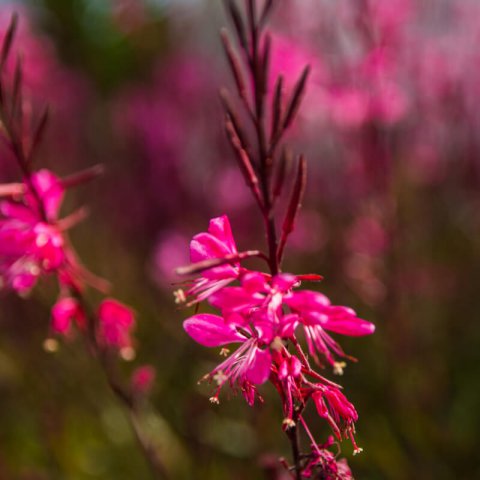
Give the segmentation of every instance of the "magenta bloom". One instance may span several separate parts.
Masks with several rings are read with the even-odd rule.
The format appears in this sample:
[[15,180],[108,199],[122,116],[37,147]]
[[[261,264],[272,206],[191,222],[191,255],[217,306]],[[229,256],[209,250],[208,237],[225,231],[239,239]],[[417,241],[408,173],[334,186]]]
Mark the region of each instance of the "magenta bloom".
[[327,420],[331,427],[336,437],[341,440],[342,436],[350,438],[354,447],[354,453],[358,453],[362,451],[356,444],[353,435],[355,431],[354,424],[358,419],[358,415],[354,407],[337,387],[317,384],[317,389],[312,395],[318,414]]
[[238,329],[234,323],[228,323],[220,316],[209,314],[199,314],[191,317],[184,322],[184,329],[193,339],[202,345],[209,347],[223,346],[233,343],[241,343],[240,347],[231,355],[211,372],[208,377],[215,380],[218,385],[217,393],[211,398],[211,402],[218,402],[218,397],[221,387],[228,382],[232,388],[239,386],[247,401],[251,406],[254,402],[256,390],[255,385],[262,384],[269,378],[272,361],[272,357],[268,349],[262,349],[264,342],[260,333],[255,331]]
[[[297,327],[302,326],[307,341],[309,352],[317,361],[319,354],[334,367],[334,373],[341,373],[343,364],[336,361],[335,356],[346,357],[345,353],[327,332],[351,336],[361,336],[373,333],[375,325],[357,317],[354,311],[348,307],[332,305],[326,295],[310,290],[299,290],[302,281],[317,281],[322,278],[315,274],[299,275],[281,273],[273,276],[259,271],[250,271],[240,266],[240,261],[227,217],[223,216],[212,220],[208,231],[195,236],[191,244],[192,272],[197,268],[205,269],[188,294],[198,294],[196,301],[207,299],[211,306],[219,310],[221,315],[206,313],[195,314],[183,322],[184,330],[198,343],[207,347],[223,347],[220,353],[227,358],[204,377],[217,382],[217,388],[210,401],[217,403],[221,389],[226,383],[235,391],[239,388],[249,404],[253,405],[257,392],[257,386],[270,380],[281,395],[284,415],[283,428],[287,430],[293,427],[299,419],[296,407],[312,399],[320,416],[328,422],[337,438],[350,437],[356,452],[360,451],[353,440],[354,424],[358,417],[354,407],[341,392],[340,387],[313,370],[296,337]],[[343,464],[337,464],[330,452],[312,456],[307,470],[312,475],[326,465],[339,478],[349,479],[348,465],[342,470]],[[233,257],[234,264],[219,264],[208,260]],[[224,346],[236,344],[237,348],[232,353]],[[235,280],[239,283],[234,286],[226,286]]]
[[77,300],[71,297],[64,297],[56,302],[51,311],[52,318],[51,327],[54,333],[67,336],[69,335],[71,331],[72,323],[75,323],[78,327],[83,328],[85,327],[85,313]]
[[[202,232],[194,236],[190,244],[190,259],[192,263],[215,259],[219,259],[238,254],[237,248],[231,230],[230,223],[227,216],[223,216],[211,219],[209,223],[209,227],[207,232]],[[227,285],[239,276],[240,269],[239,262],[231,264],[226,264],[208,269],[203,272],[201,276],[194,281],[194,285],[186,293],[197,297],[195,302],[202,301],[210,295]]]
[[79,290],[87,283],[102,291],[106,290],[106,282],[85,269],[78,260],[74,251],[70,246],[65,232],[83,218],[84,212],[79,210],[63,219],[59,219],[59,213],[65,190],[61,180],[48,170],[44,169],[32,174],[30,183],[16,184],[18,193],[10,195],[11,199],[0,202],[0,213],[4,216],[0,220],[0,284],[6,285],[21,294],[26,294],[31,290],[42,275],[54,273],[61,285]]
[[135,323],[135,317],[133,312],[130,308],[114,299],[109,298],[102,301],[98,310],[98,319],[99,323],[97,332],[99,343],[105,346],[118,349],[131,348],[132,346],[131,332]]
[[304,290],[286,295],[284,302],[298,318],[303,327],[310,354],[318,361],[317,352],[325,357],[328,363],[332,365],[338,364],[331,352],[345,358],[346,356],[339,344],[330,337],[326,330],[339,334],[350,336],[362,336],[374,333],[375,327],[372,323],[359,318],[352,309],[342,306],[333,306],[326,296],[318,292]]
[[303,477],[308,478],[321,478],[327,480],[353,480],[353,476],[346,460],[344,459],[337,460],[336,455],[327,449],[334,444],[333,437],[330,436],[327,442],[322,445],[312,444],[312,452],[308,462],[302,473]]
[[4,218],[0,222],[0,277],[4,283],[20,293],[26,293],[34,286],[40,274],[53,272],[65,266],[66,262],[64,239],[62,234],[56,223],[64,191],[58,178],[47,170],[41,170],[32,176],[32,182],[36,195],[25,186],[26,191],[21,201],[3,201],[0,205],[0,210]]
[[[223,316],[228,320],[233,314],[242,316],[245,324],[251,324],[258,329],[269,330],[272,338],[276,336],[286,339],[293,336],[296,328],[299,324],[303,326],[310,354],[318,360],[318,352],[332,365],[338,365],[332,351],[339,356],[346,357],[339,344],[333,340],[327,331],[349,336],[361,336],[373,333],[375,329],[373,324],[357,317],[354,311],[348,307],[338,306],[333,306],[327,297],[321,293],[307,290],[299,291],[293,290],[301,284],[299,277],[289,274],[280,274],[268,280],[265,275],[257,272],[250,272],[241,276],[241,287],[226,287],[211,295],[209,300],[212,305],[222,311]],[[291,313],[285,315],[283,307],[288,307]]]

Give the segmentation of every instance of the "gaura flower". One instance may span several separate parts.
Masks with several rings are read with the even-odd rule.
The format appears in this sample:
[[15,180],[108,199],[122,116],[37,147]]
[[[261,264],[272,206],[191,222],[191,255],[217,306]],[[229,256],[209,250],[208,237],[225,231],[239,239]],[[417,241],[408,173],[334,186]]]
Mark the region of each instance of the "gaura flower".
[[[194,263],[215,259],[220,259],[238,254],[237,248],[231,230],[230,223],[227,216],[224,215],[210,220],[207,232],[202,232],[194,236],[190,244],[190,261]],[[240,265],[238,261],[236,262],[228,263],[204,270],[199,278],[195,279],[193,285],[187,292],[187,296],[196,296],[194,303],[199,302],[205,299],[213,293],[224,287],[237,278],[240,272]]]
[[303,290],[289,293],[284,297],[284,302],[292,312],[298,315],[298,322],[302,324],[308,346],[309,353],[320,363],[317,353],[321,354],[334,368],[337,373],[341,373],[341,363],[336,360],[332,352],[341,357],[348,357],[340,346],[326,331],[348,336],[362,336],[372,334],[376,328],[372,323],[357,317],[355,311],[345,306],[334,306],[326,296],[316,291]]
[[[72,287],[78,291],[85,282],[102,291],[108,290],[107,282],[98,278],[81,265],[69,243],[65,231],[84,217],[85,212],[81,209],[60,220],[59,213],[65,190],[63,182],[51,172],[44,169],[32,174],[29,182],[10,185],[16,187],[14,193],[11,187],[0,189],[0,194],[11,198],[0,202],[0,212],[3,217],[0,221],[0,285],[8,286],[20,294],[26,294],[31,290],[42,275],[54,273],[62,286]],[[12,191],[9,195],[8,190]]]
[[[191,317],[185,321],[183,325],[185,330],[196,342],[208,347],[214,347],[228,345],[234,343],[240,343],[239,348],[229,356],[210,373],[205,377],[215,380],[218,386],[216,393],[210,400],[214,403],[218,403],[218,396],[223,385],[227,383],[234,389],[238,386],[249,404],[254,404],[256,389],[255,385],[261,384],[269,379],[272,358],[268,348],[264,348],[266,343],[259,332],[245,328],[240,328],[234,323],[227,323],[222,317],[211,314],[199,314]],[[228,355],[227,349],[221,350]]]
[[355,428],[354,424],[358,419],[358,415],[354,407],[338,388],[329,385],[317,384],[316,389],[312,395],[318,414],[328,422],[338,440],[342,440],[342,436],[350,439],[354,447],[354,454],[360,453],[363,450],[357,446],[354,438]]
[[35,284],[40,275],[58,270],[66,264],[65,243],[61,230],[56,224],[64,190],[58,178],[47,170],[41,170],[32,176],[31,181],[35,193],[25,185],[25,193],[20,201],[8,200],[1,202],[0,211],[4,218],[0,222],[0,277],[6,285],[21,293],[27,293]]
[[135,319],[134,312],[130,308],[114,299],[108,298],[101,302],[97,312],[98,322],[98,328],[97,335],[99,343],[104,346],[120,350],[124,355],[129,357],[133,353],[131,331],[135,324]]
[[75,298],[69,297],[63,297],[56,302],[51,311],[52,320],[51,323],[51,327],[53,332],[60,335],[67,336],[71,333],[72,323],[76,324],[81,329],[85,328],[86,317],[84,311],[79,303]]
[[282,273],[271,278],[258,272],[248,272],[241,277],[241,287],[225,287],[210,296],[209,301],[214,307],[219,308],[226,319],[233,314],[242,316],[245,324],[272,330],[272,335],[287,339],[293,336],[298,325],[302,324],[310,354],[320,363],[318,356],[320,353],[334,367],[337,373],[341,373],[341,366],[332,353],[342,357],[347,357],[338,343],[326,331],[349,336],[361,336],[371,334],[376,330],[373,324],[357,317],[354,311],[348,307],[331,305],[330,300],[321,293],[307,290],[295,291],[301,282],[298,276]]

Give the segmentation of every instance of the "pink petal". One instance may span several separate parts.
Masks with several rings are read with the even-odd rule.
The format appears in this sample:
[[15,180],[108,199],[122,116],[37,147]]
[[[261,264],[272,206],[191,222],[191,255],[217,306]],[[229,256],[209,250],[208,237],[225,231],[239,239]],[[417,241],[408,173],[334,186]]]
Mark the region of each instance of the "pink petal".
[[221,258],[232,253],[222,241],[208,233],[203,232],[194,236],[190,244],[190,258],[192,263],[198,262],[206,259]]
[[135,320],[133,310],[130,308],[114,299],[110,298],[103,300],[99,307],[98,312],[98,316],[101,322],[106,323],[111,323],[120,325],[125,327],[129,327],[133,325]]
[[[207,233],[200,233],[195,236],[190,243],[190,259],[192,263],[215,258],[221,258],[236,252],[232,252],[227,248],[228,247],[215,237]],[[202,272],[202,276],[211,279],[221,279],[237,276],[237,270],[233,265],[225,264]]]
[[263,296],[259,294],[254,294],[247,292],[243,287],[226,287],[210,296],[209,301],[211,305],[222,310],[232,312],[238,312],[256,306],[263,298]]
[[279,335],[284,338],[292,337],[299,322],[299,318],[297,314],[287,314],[282,317],[280,322]]
[[208,232],[216,237],[225,244],[228,250],[232,253],[236,253],[237,251],[236,245],[233,236],[229,220],[226,215],[222,215],[222,216],[214,218],[210,220],[209,225]]
[[343,317],[328,317],[328,320],[322,323],[322,327],[333,332],[350,336],[361,336],[373,334],[375,330],[375,325],[367,321],[354,316],[345,316]]
[[290,357],[290,361],[289,370],[291,374],[293,377],[297,377],[301,372],[302,367],[302,363],[300,361],[296,356],[292,355],[292,357]]
[[271,366],[272,362],[272,358],[269,350],[263,350],[255,348],[254,358],[246,374],[246,379],[255,384],[261,384],[268,380],[270,373]]
[[249,272],[242,276],[241,281],[243,288],[250,293],[264,292],[267,288],[266,276],[264,273],[252,271],[253,272]]
[[315,310],[322,309],[326,306],[330,306],[330,300],[324,295],[318,292],[306,290],[302,291],[296,292],[285,298],[285,303],[291,308],[298,311]]
[[2,214],[6,217],[13,219],[19,220],[28,224],[32,224],[38,222],[38,216],[34,214],[31,210],[23,205],[13,202],[8,201],[4,201],[0,203],[0,210]]
[[283,273],[284,274],[279,274],[273,277],[271,282],[273,287],[285,292],[293,287],[298,281],[297,277],[291,274]]
[[[61,184],[59,179],[53,173],[43,168],[32,176],[32,181],[38,193],[42,199],[45,212],[49,220],[53,220],[57,219],[61,203],[63,199],[64,189]],[[30,199],[29,204],[36,207],[33,199]]]
[[79,304],[74,298],[67,297],[61,299],[56,302],[51,311],[52,317],[52,321],[51,326],[53,331],[61,335],[67,334],[70,329],[72,320],[82,315]]
[[184,321],[183,326],[186,332],[198,343],[204,346],[210,347],[214,347],[236,342],[241,342],[245,341],[245,338],[237,332],[234,326],[227,324],[223,318],[219,316],[211,314],[197,314]]
[[98,334],[100,341],[109,346],[119,348],[129,347],[131,344],[130,332],[135,323],[135,319],[133,311],[125,305],[113,299],[105,299],[100,305],[98,312],[99,323]]

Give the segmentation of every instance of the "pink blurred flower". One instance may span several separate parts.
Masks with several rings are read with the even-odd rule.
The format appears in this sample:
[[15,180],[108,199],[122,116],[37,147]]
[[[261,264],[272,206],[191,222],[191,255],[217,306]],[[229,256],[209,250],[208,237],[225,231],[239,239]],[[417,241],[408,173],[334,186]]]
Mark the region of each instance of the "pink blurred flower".
[[319,445],[313,444],[311,448],[312,452],[305,468],[302,472],[302,475],[306,478],[318,478],[317,475],[321,475],[321,478],[325,480],[354,480],[346,459],[341,459],[337,460],[336,457],[328,448],[334,444],[333,437],[330,436],[328,440],[325,444]]
[[9,200],[1,202],[0,210],[4,217],[0,222],[0,276],[4,283],[20,293],[27,293],[35,284],[39,276],[44,273],[50,273],[65,267],[67,262],[64,239],[61,231],[57,225],[58,215],[64,191],[58,178],[47,170],[39,170],[31,179],[33,191],[29,186],[25,185],[25,194],[20,201]]
[[135,369],[132,375],[131,380],[131,387],[133,391],[138,395],[144,395],[148,394],[152,387],[155,380],[156,373],[154,367],[150,365],[144,365]]
[[118,349],[131,348],[132,344],[131,331],[135,324],[135,317],[132,309],[114,299],[109,298],[102,301],[98,309],[98,340],[102,345]]
[[171,287],[172,282],[178,281],[179,279],[175,272],[176,266],[186,264],[188,261],[187,247],[188,249],[188,239],[180,233],[176,231],[169,231],[162,235],[156,245],[153,255],[153,269],[152,274],[157,283],[163,287]]
[[51,311],[52,318],[51,327],[54,333],[67,336],[71,333],[72,323],[76,324],[79,328],[83,329],[85,326],[85,313],[77,300],[71,297],[63,297],[56,302]]

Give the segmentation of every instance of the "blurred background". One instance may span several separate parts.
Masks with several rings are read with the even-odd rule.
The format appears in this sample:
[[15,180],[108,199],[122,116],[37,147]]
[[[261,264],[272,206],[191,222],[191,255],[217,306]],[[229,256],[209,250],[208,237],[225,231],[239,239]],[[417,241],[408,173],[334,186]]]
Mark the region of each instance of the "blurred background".
[[[273,44],[272,77],[282,72],[290,89],[306,63],[312,65],[312,76],[300,116],[288,137],[293,150],[306,152],[309,168],[307,195],[296,230],[287,249],[285,270],[297,273],[316,272],[326,276],[320,287],[336,304],[353,306],[360,316],[376,323],[375,336],[340,340],[346,351],[361,360],[348,366],[341,381],[359,413],[358,442],[365,452],[353,459],[349,442],[342,445],[356,479],[480,479],[477,443],[480,430],[480,213],[480,3],[476,0],[283,0],[272,19]],[[35,106],[51,105],[51,120],[38,162],[63,175],[102,162],[108,170],[101,179],[68,192],[64,214],[85,203],[91,210],[90,218],[72,231],[72,240],[81,258],[94,272],[113,281],[115,297],[133,306],[138,314],[136,360],[121,364],[127,377],[136,365],[153,364],[157,374],[150,400],[149,430],[162,448],[173,479],[262,479],[278,455],[289,455],[287,439],[281,430],[281,405],[271,385],[260,387],[266,403],[249,409],[242,398],[224,398],[220,406],[209,404],[210,387],[196,382],[215,365],[218,353],[199,346],[184,334],[181,321],[192,312],[178,310],[173,301],[174,267],[187,263],[189,237],[205,229],[210,218],[227,212],[240,250],[265,247],[261,219],[238,171],[222,130],[218,87],[231,84],[217,32],[227,22],[220,0],[27,0],[15,3],[0,2],[0,34],[3,38],[13,10],[21,15],[15,50],[22,54],[27,92]],[[49,333],[49,310],[56,297],[54,282],[45,281],[26,300],[1,292],[0,342],[0,479],[139,480],[150,478],[122,412],[80,341],[63,342],[56,353],[47,353],[42,346]],[[0,151],[0,181],[14,181],[20,176],[4,149]],[[327,438],[329,427],[312,413],[310,422],[319,442]]]

